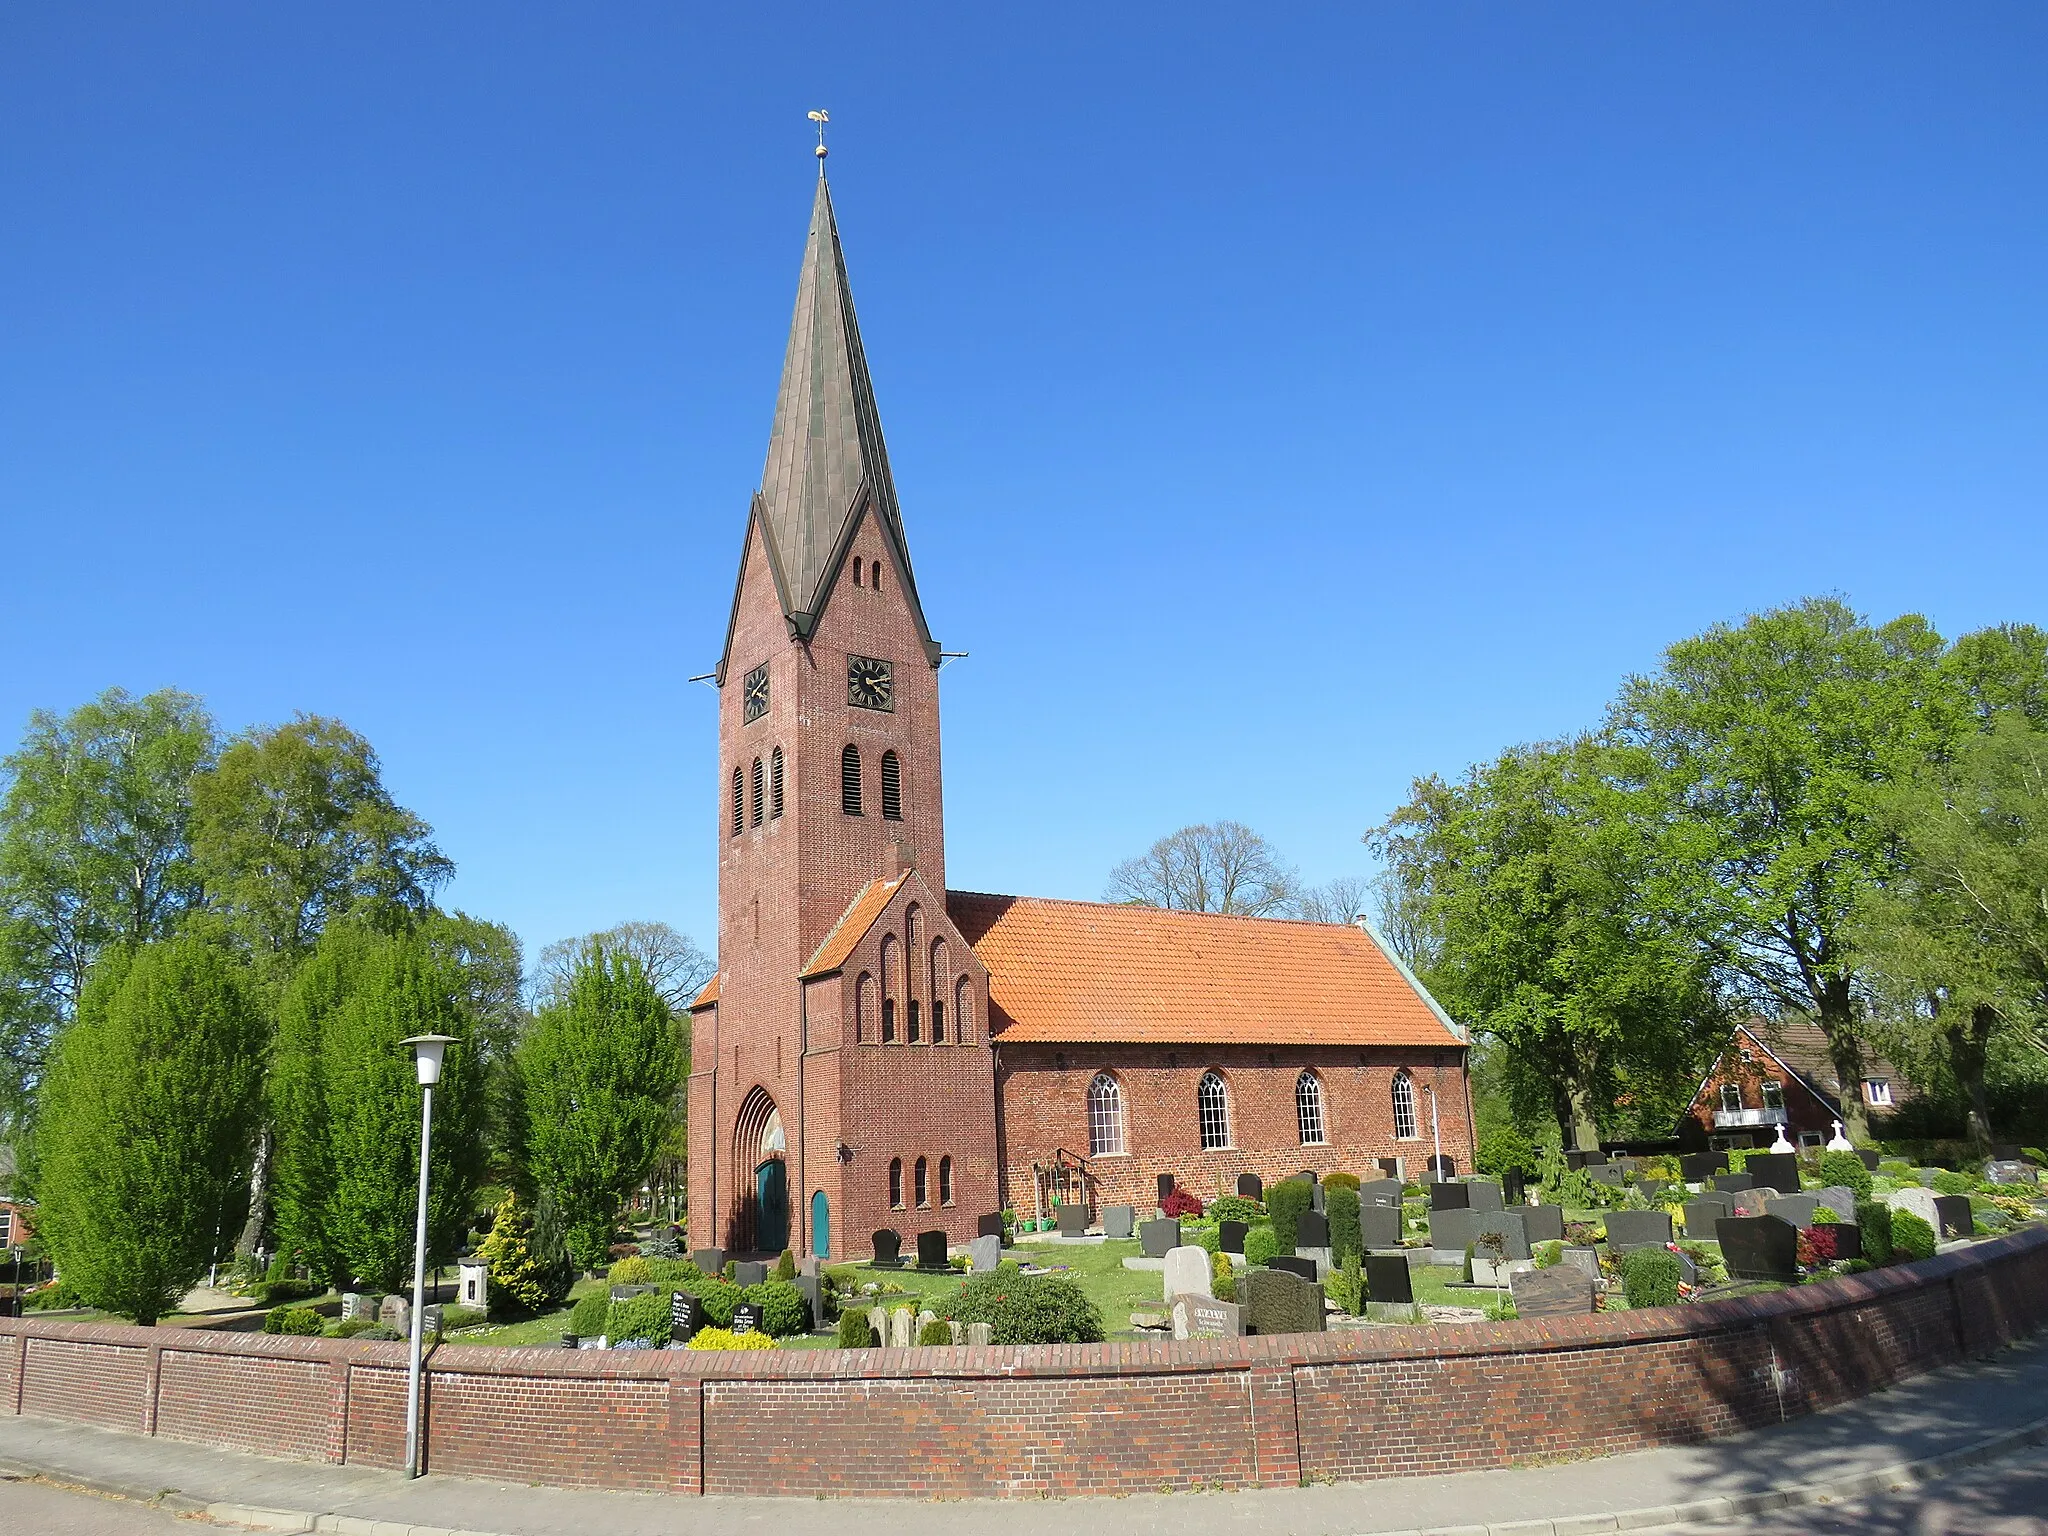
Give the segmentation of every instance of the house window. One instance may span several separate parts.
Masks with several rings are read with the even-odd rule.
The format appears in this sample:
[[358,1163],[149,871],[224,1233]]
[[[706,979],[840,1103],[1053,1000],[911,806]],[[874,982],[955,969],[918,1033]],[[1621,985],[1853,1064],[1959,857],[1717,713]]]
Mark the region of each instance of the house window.
[[1417,1139],[1419,1134],[1414,1085],[1411,1075],[1404,1069],[1396,1073],[1392,1086],[1392,1102],[1395,1136],[1401,1140]]
[[1219,1074],[1212,1070],[1205,1073],[1198,1086],[1198,1120],[1202,1147],[1206,1150],[1226,1148],[1231,1145],[1229,1106],[1226,1085]]
[[744,795],[742,770],[736,766],[732,773],[731,786],[731,834],[736,837],[744,831]]
[[914,1171],[916,1206],[921,1209],[929,1207],[928,1171],[927,1158],[920,1157],[916,1160]]
[[939,1189],[940,1203],[946,1207],[954,1204],[953,1173],[950,1156],[942,1156],[939,1166]]
[[1766,1079],[1761,1083],[1761,1091],[1763,1106],[1766,1110],[1782,1112],[1784,1108],[1783,1093],[1783,1084],[1776,1080]]
[[1865,1078],[1864,1083],[1865,1100],[1868,1105],[1880,1107],[1889,1107],[1894,1103],[1891,1085],[1888,1079],[1878,1078]]
[[1304,1145],[1319,1145],[1325,1143],[1323,1092],[1320,1081],[1313,1071],[1305,1070],[1298,1077],[1296,1087],[1296,1101],[1299,1142]]
[[757,828],[762,825],[764,817],[764,767],[762,759],[756,757],[751,763],[751,824]]
[[889,1167],[889,1202],[892,1209],[902,1209],[904,1205],[903,1192],[903,1165],[900,1158],[891,1159]]
[[855,817],[862,815],[862,794],[860,757],[857,747],[849,743],[843,748],[841,761],[842,777],[842,810],[844,814]]
[[882,815],[886,820],[902,820],[902,800],[900,764],[896,754],[892,750],[884,752],[881,762]]
[[1801,1132],[1799,1139],[1799,1143],[1802,1149],[1822,1148],[1825,1140],[1820,1132]]
[[778,746],[772,750],[770,762],[769,785],[769,819],[776,819],[782,817],[784,806],[784,757],[782,749]]
[[0,1209],[0,1250],[11,1246],[12,1236],[13,1213],[5,1209]]
[[1723,1084],[1720,1090],[1721,1107],[1724,1112],[1738,1112],[1743,1108],[1740,1084]]
[[1091,1156],[1120,1155],[1125,1152],[1124,1114],[1119,1083],[1109,1072],[1100,1072],[1092,1080],[1088,1091],[1089,1139]]

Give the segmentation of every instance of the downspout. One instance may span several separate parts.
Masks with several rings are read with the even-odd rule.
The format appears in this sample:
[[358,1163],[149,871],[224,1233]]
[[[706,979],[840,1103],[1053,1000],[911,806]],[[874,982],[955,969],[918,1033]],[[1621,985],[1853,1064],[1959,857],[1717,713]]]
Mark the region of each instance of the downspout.
[[804,1112],[806,1071],[808,1052],[808,986],[799,978],[799,1010],[800,1046],[796,1077],[797,1149],[798,1187],[796,1192],[799,1211],[796,1226],[798,1241],[795,1247],[796,1254],[805,1255],[810,1252],[808,1228],[809,1197],[805,1192],[809,1184],[807,1153],[807,1123]]

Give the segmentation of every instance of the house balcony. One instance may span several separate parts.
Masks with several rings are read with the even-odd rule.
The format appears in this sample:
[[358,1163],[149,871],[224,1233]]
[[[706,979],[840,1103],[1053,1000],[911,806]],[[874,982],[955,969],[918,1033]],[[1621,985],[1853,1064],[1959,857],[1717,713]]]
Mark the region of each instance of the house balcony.
[[1717,1109],[1714,1114],[1714,1125],[1717,1130],[1778,1126],[1789,1124],[1787,1112],[1783,1108],[1771,1109],[1745,1109],[1736,1110]]

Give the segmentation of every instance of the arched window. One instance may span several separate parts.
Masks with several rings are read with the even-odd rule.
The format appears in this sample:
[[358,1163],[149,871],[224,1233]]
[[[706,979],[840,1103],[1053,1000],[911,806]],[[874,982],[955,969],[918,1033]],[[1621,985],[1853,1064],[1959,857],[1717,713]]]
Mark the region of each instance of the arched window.
[[741,768],[735,767],[732,774],[731,787],[731,834],[736,837],[744,831],[743,777]]
[[922,1038],[920,1004],[918,999],[912,998],[907,1000],[907,1043],[920,1043]]
[[1212,1070],[1204,1073],[1198,1088],[1198,1119],[1202,1148],[1207,1149],[1227,1148],[1231,1145],[1230,1114],[1227,1089],[1223,1078]]
[[776,819],[782,817],[784,806],[784,756],[781,748],[777,745],[771,753],[769,779],[769,819]]
[[885,997],[881,1005],[881,1039],[883,1044],[896,1043],[896,1003],[894,999]]
[[1120,1087],[1116,1079],[1108,1072],[1099,1072],[1092,1080],[1087,1092],[1090,1156],[1120,1155],[1125,1152],[1124,1114]]
[[856,987],[855,1006],[856,1040],[858,1044],[872,1041],[876,1027],[875,982],[872,974],[863,972],[859,976]]
[[892,1209],[902,1209],[904,1205],[903,1192],[903,1165],[900,1158],[891,1159],[889,1167],[889,1203]]
[[886,820],[902,820],[902,802],[900,765],[896,754],[892,750],[884,752],[881,765],[882,787],[882,814]]
[[853,582],[856,587],[862,586],[863,561],[861,557],[855,557],[853,564]]
[[881,585],[880,562],[876,561],[870,563],[869,572],[869,583],[871,590],[879,591]]
[[918,1208],[927,1208],[930,1203],[929,1196],[927,1159],[921,1156],[916,1160],[914,1169],[915,1189],[915,1200]]
[[1299,1142],[1304,1145],[1318,1145],[1326,1142],[1322,1085],[1316,1074],[1310,1070],[1303,1070],[1296,1081],[1296,1101]]
[[1415,1139],[1420,1135],[1413,1080],[1408,1071],[1404,1068],[1395,1075],[1392,1086],[1392,1103],[1396,1139]]
[[841,757],[842,791],[842,809],[844,814],[851,816],[862,816],[862,793],[860,756],[857,747],[849,743],[844,747]]
[[897,1000],[902,978],[899,946],[893,935],[885,935],[881,946],[882,1040],[885,1044],[896,1042]]
[[762,825],[764,816],[764,767],[762,759],[756,757],[751,764],[751,824],[757,828]]
[[970,979],[963,975],[955,985],[954,1031],[956,1042],[962,1044],[970,1043],[973,1026],[973,995]]
[[939,1168],[939,1195],[941,1205],[950,1206],[954,1203],[953,1173],[950,1155],[941,1157]]
[[929,995],[931,999],[931,1037],[934,1044],[945,1043],[945,996],[949,969],[946,941],[939,937],[932,944],[929,983]]

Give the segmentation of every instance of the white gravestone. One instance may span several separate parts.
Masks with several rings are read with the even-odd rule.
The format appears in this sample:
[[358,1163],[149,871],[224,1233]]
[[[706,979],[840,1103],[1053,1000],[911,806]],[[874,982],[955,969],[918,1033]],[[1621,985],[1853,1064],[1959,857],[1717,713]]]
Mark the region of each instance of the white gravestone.
[[890,1314],[888,1343],[890,1348],[909,1348],[914,1342],[914,1320],[912,1312],[907,1307],[897,1309]]
[[1935,1202],[1937,1197],[1934,1191],[1923,1187],[1915,1186],[1900,1189],[1885,1195],[1885,1202],[1896,1210],[1905,1210],[1927,1222],[1938,1233],[1941,1229]]
[[1169,1303],[1181,1295],[1213,1296],[1211,1260],[1206,1249],[1193,1245],[1182,1245],[1169,1250],[1164,1259],[1163,1282],[1163,1300]]
[[465,1259],[458,1261],[458,1301],[461,1306],[482,1310],[488,1307],[489,1266],[482,1261]]
[[1001,1240],[999,1236],[991,1235],[975,1238],[969,1245],[971,1273],[979,1274],[993,1271],[1001,1260]]

